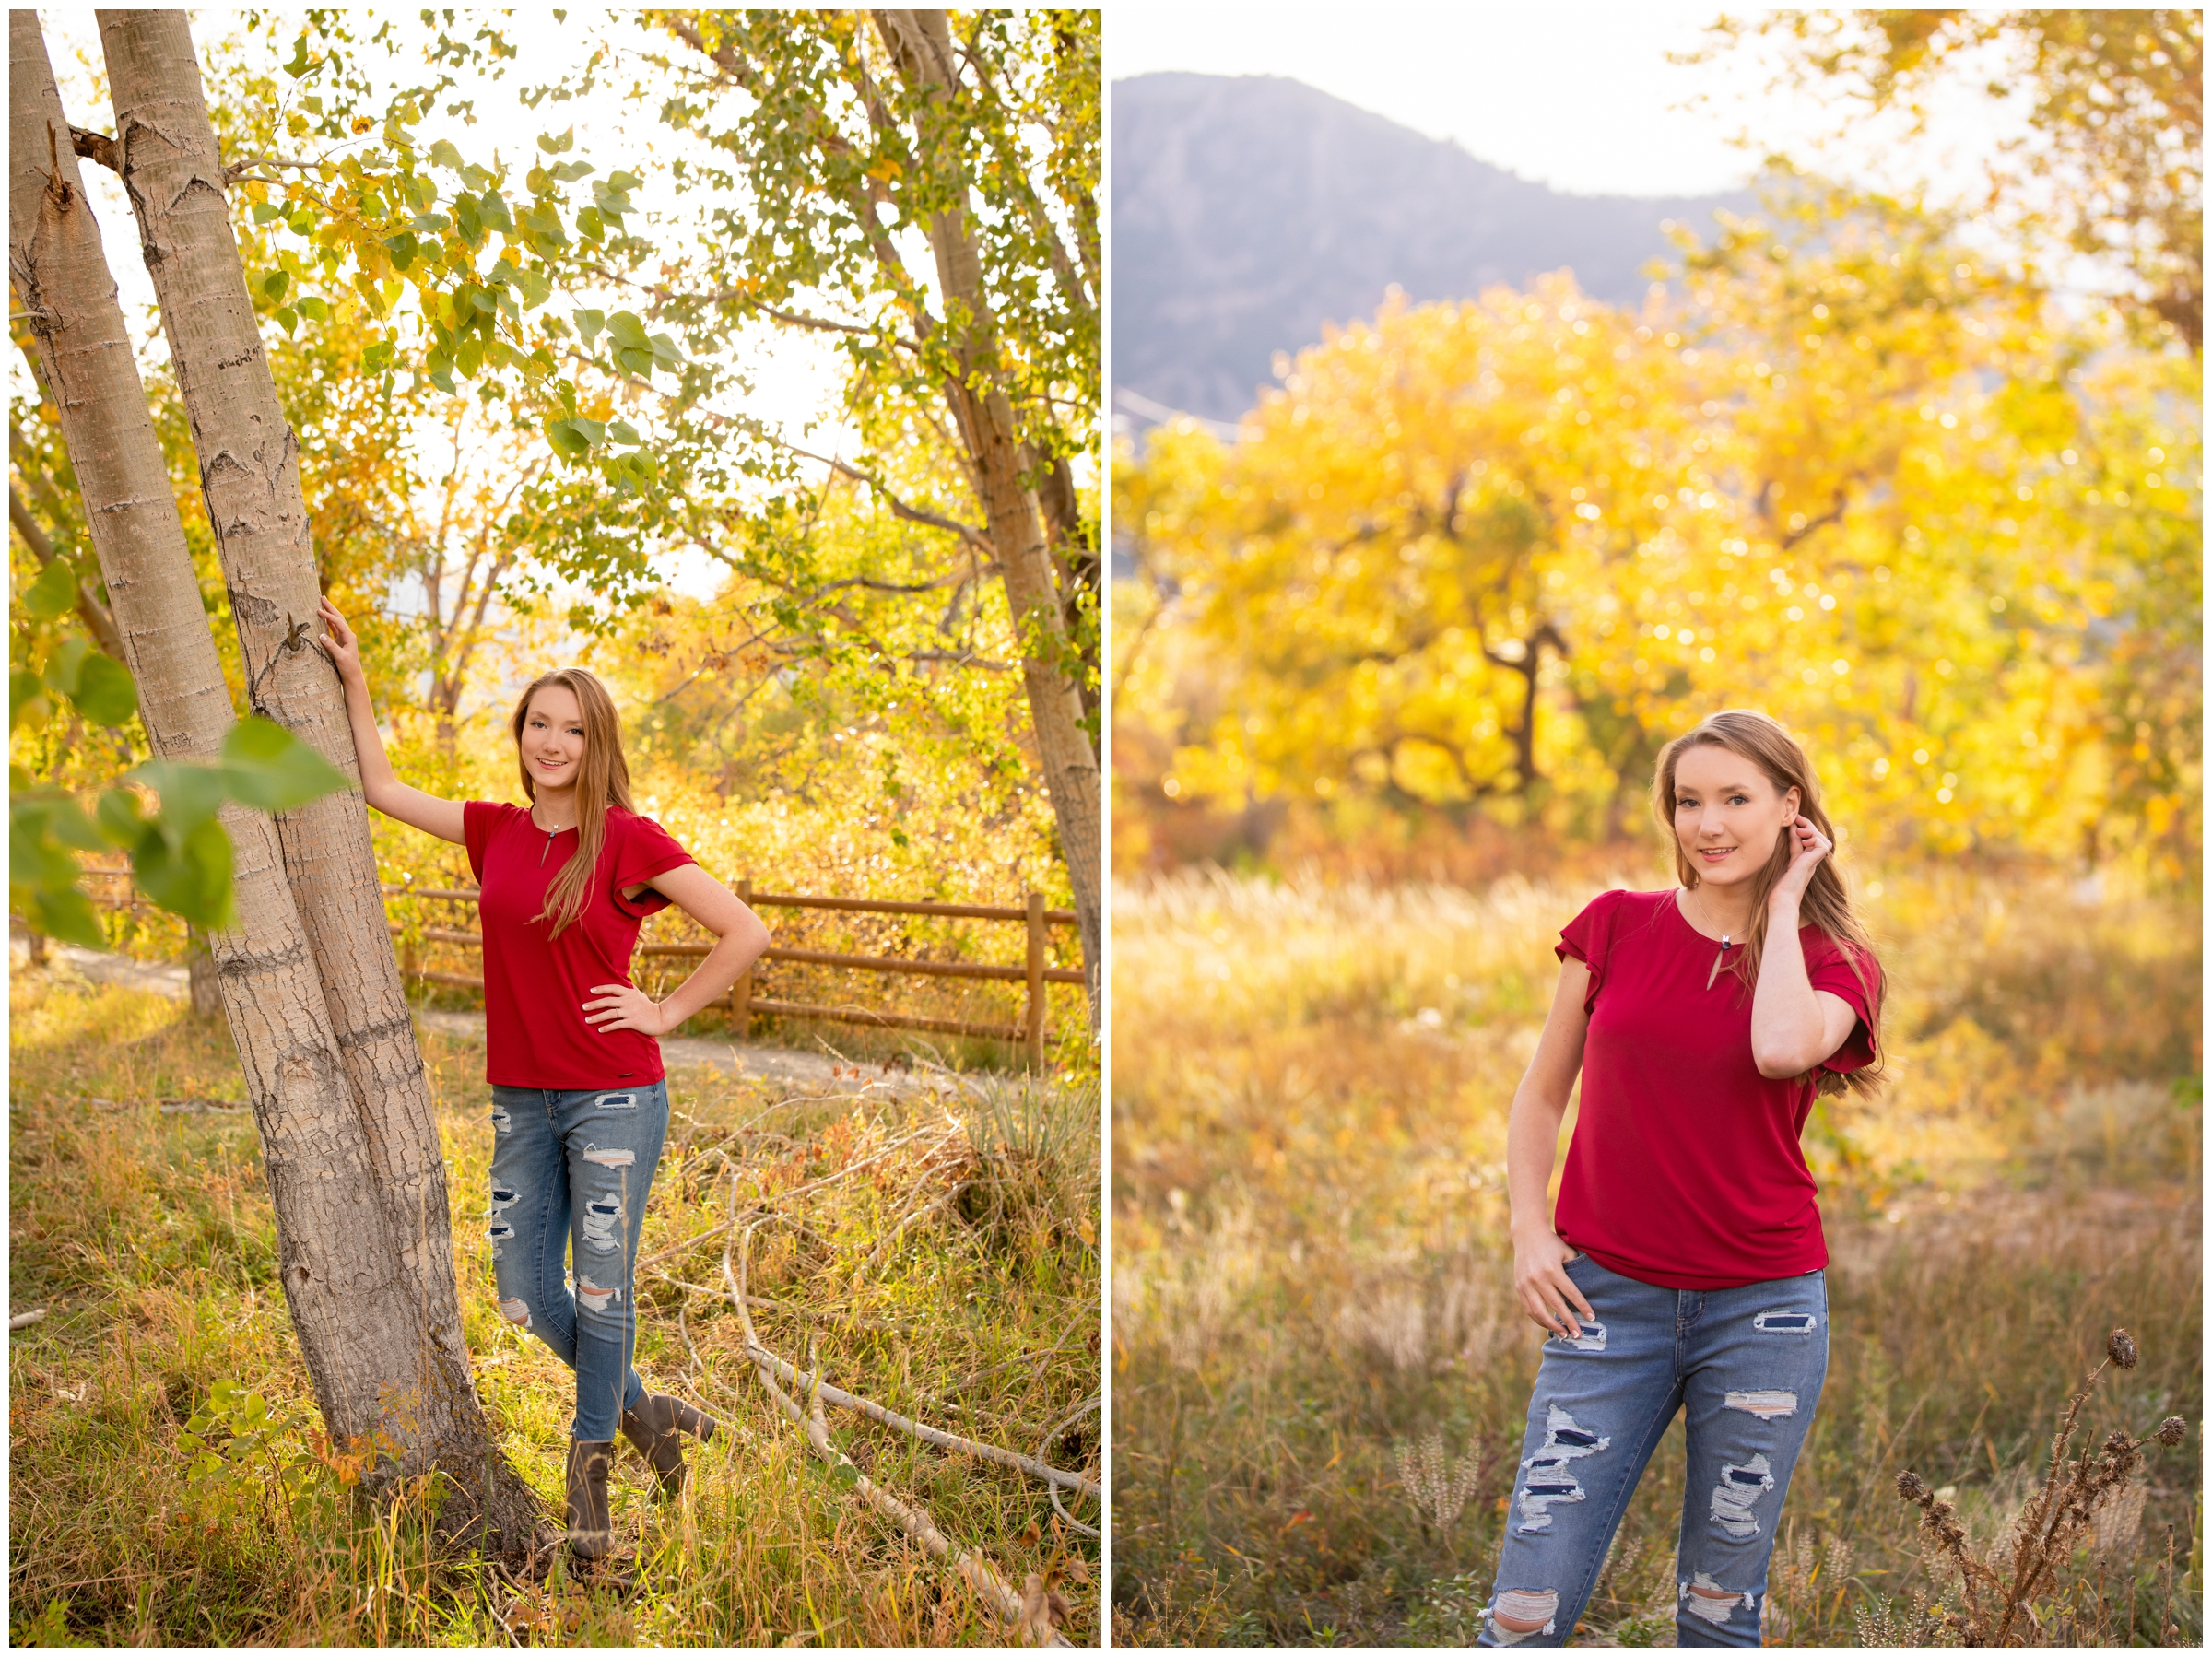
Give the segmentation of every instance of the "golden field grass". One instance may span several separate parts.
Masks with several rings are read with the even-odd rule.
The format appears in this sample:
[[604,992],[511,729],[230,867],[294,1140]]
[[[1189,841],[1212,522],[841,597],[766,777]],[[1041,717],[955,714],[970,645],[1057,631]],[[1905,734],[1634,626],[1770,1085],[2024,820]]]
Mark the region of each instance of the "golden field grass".
[[[421,1499],[377,1511],[355,1504],[317,1438],[312,1399],[274,1274],[276,1238],[251,1115],[160,1108],[160,1100],[238,1102],[242,1086],[227,1031],[155,996],[19,967],[11,981],[10,1307],[49,1313],[10,1339],[10,1634],[15,1644],[992,1644],[1005,1632],[971,1592],[807,1453],[744,1362],[715,1239],[671,1257],[641,1282],[638,1368],[655,1390],[687,1392],[724,1422],[675,1506],[653,1505],[642,1460],[618,1447],[613,1509],[635,1586],[512,1585],[468,1559],[433,1557]],[[672,1072],[673,1122],[644,1227],[645,1257],[707,1228],[742,1203],[821,1182],[775,1205],[792,1219],[754,1236],[749,1285],[760,1340],[847,1390],[951,1431],[1035,1455],[1098,1475],[1100,1362],[1099,1148],[1096,1086],[969,1074],[935,1098],[844,1082],[817,1096],[701,1071]],[[506,1451],[558,1513],[573,1380],[547,1348],[498,1318],[484,1229],[490,1136],[480,1044],[422,1034],[447,1153],[460,1294],[480,1391]],[[1021,1589],[1030,1572],[1054,1576],[1072,1606],[1067,1637],[1097,1639],[1100,1545],[1061,1524],[1037,1482],[832,1409],[832,1437],[856,1464]],[[1069,1510],[1096,1526],[1096,1502]]]
[[[1557,980],[1551,943],[1595,888],[1502,882],[1483,892],[1186,875],[1121,887],[1114,896],[1113,1169],[1114,1637],[1128,1643],[1460,1643],[1479,1631],[1542,1335],[1512,1301],[1505,1232],[1503,1124]],[[2112,1325],[2136,1332],[2143,1362],[2105,1376],[2085,1415],[2085,1442],[2183,1415],[2189,1442],[2160,1451],[2041,1611],[2047,1637],[2075,1642],[2198,1642],[2201,1384],[2199,934],[2194,905],[2135,897],[2078,905],[2064,885],[2005,884],[1941,869],[1891,874],[1867,909],[1892,986],[1885,1028],[1894,1084],[1871,1104],[1824,1099],[1806,1135],[1831,1240],[1832,1365],[1778,1537],[1770,1641],[1853,1644],[1859,1621],[1935,1587],[1894,1475],[1910,1467],[1948,1492],[1974,1536],[1985,1539],[2017,1513],[2065,1400],[2098,1361]],[[1653,1463],[1577,1638],[1583,1643],[1672,1643],[1682,1453],[1678,1423]],[[1476,1494],[1452,1524],[1417,1514],[1408,1486],[1423,1451],[1473,1475]]]

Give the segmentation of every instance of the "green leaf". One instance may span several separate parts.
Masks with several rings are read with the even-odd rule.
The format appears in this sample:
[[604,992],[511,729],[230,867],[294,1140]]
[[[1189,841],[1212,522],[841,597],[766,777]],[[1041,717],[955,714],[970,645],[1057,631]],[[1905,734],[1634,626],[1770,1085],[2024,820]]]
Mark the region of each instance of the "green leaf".
[[73,608],[77,601],[77,585],[73,570],[66,558],[56,557],[22,593],[21,601],[26,610],[34,617],[43,619],[58,617]]
[[303,206],[288,220],[288,227],[295,234],[303,238],[312,237],[315,229],[315,220],[311,211]]
[[456,224],[463,237],[473,244],[481,238],[482,229],[477,199],[465,194],[455,197],[453,206]]
[[411,232],[401,232],[385,240],[382,244],[391,254],[394,267],[403,272],[408,269],[416,258],[419,245],[417,236]]
[[618,347],[649,351],[651,347],[642,323],[635,313],[628,311],[618,311],[607,319],[607,331],[611,341]]
[[618,420],[609,424],[606,429],[607,435],[614,442],[634,446],[642,441],[633,427],[626,421]]
[[223,930],[232,923],[233,860],[229,839],[219,821],[211,816],[177,837],[153,831],[142,839],[132,858],[135,884],[155,902],[206,930]]
[[351,786],[347,777],[318,752],[289,731],[260,717],[248,717],[233,728],[224,740],[222,770],[231,798],[268,811],[292,810],[318,797]]
[[283,206],[264,201],[253,205],[252,211],[253,220],[257,224],[266,224],[285,216]]
[[533,267],[524,270],[519,276],[524,305],[534,308],[545,302],[550,296],[552,287],[548,275],[541,268]]
[[606,325],[606,318],[601,311],[594,309],[580,309],[571,313],[581,338],[587,348],[591,347],[596,336]]
[[587,176],[596,170],[592,163],[580,160],[559,163],[551,170],[552,178],[562,182],[574,182]]
[[327,322],[331,315],[328,304],[320,298],[306,296],[297,301],[297,310],[300,315],[318,322]]
[[38,675],[26,669],[15,669],[9,675],[10,688],[11,731],[27,720],[41,724],[51,711],[51,704],[44,696],[44,687]]
[[148,822],[142,814],[137,796],[128,788],[112,788],[103,793],[96,807],[98,820],[105,840],[112,845],[128,848],[135,845],[148,828]]
[[650,378],[654,366],[654,359],[652,351],[625,347],[618,348],[615,354],[618,363],[631,372]]
[[434,206],[438,193],[435,182],[418,174],[406,181],[406,193],[407,205],[420,214]]
[[449,394],[457,394],[457,389],[453,378],[451,359],[441,352],[433,354],[425,364],[424,372],[432,384]]
[[427,235],[441,235],[449,226],[451,221],[445,214],[427,211],[418,214],[411,222],[414,229]]
[[[197,761],[156,760],[144,763],[128,774],[126,780],[153,789],[160,799],[157,817],[147,820],[152,830],[166,834],[174,844],[201,823],[212,819],[229,794],[222,766]],[[102,798],[103,822],[108,803]]]
[[275,313],[275,320],[284,328],[288,335],[296,331],[297,314],[291,308],[286,307],[277,310]]
[[586,206],[576,215],[577,232],[580,238],[587,241],[595,241],[604,238],[605,229],[604,219],[598,209]]
[[503,196],[496,190],[487,189],[477,202],[479,216],[484,225],[503,233],[511,233],[514,228],[512,219]]
[[49,887],[35,892],[29,899],[30,918],[35,928],[46,935],[100,950],[109,946],[88,898],[81,889],[73,887],[61,888]]
[[288,291],[290,280],[288,272],[279,269],[269,273],[262,281],[262,290],[271,301],[280,301]]
[[464,160],[456,147],[448,139],[439,139],[431,146],[430,158],[432,164],[459,173],[464,168]]
[[663,366],[673,369],[681,363],[682,355],[673,337],[665,333],[656,333],[650,336],[650,347],[655,361]]
[[81,637],[71,637],[63,640],[48,658],[41,678],[47,688],[60,696],[74,698],[82,664],[91,650],[90,641]]
[[138,709],[138,698],[128,669],[103,652],[88,653],[80,666],[73,699],[88,723],[106,727],[122,726]]
[[568,152],[573,146],[573,126],[559,136],[542,135],[537,139],[537,147],[547,154],[559,154]]
[[547,441],[557,454],[565,460],[581,460],[587,454],[590,446],[588,441],[573,429],[571,422],[566,418],[547,422],[545,430]]

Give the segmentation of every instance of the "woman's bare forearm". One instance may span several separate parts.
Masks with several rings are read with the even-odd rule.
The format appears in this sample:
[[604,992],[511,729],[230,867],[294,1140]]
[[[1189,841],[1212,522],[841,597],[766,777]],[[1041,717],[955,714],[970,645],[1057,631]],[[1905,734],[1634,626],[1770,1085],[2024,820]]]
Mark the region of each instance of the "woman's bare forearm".
[[1766,941],[1754,993],[1751,1021],[1751,1040],[1755,1063],[1762,1075],[1771,1078],[1802,1075],[1834,1050],[1832,1044],[1823,1047],[1826,1017],[1809,979],[1799,934],[1799,910],[1794,902],[1777,901],[1770,906]]
[[665,1028],[672,1031],[698,1011],[726,994],[741,976],[753,966],[771,941],[767,928],[749,909],[746,909],[741,922],[718,938],[716,944],[696,970],[660,1004],[665,1018]]
[[1549,1203],[1549,1183],[1556,1158],[1559,1130],[1566,1113],[1567,1099],[1545,1097],[1533,1069],[1517,1092],[1509,1119],[1507,1137],[1507,1166],[1511,1234],[1519,1235],[1526,1231],[1548,1232],[1553,1228]]
[[383,746],[374,717],[371,698],[363,675],[340,673],[365,800],[372,806],[385,811],[391,790],[397,780]]

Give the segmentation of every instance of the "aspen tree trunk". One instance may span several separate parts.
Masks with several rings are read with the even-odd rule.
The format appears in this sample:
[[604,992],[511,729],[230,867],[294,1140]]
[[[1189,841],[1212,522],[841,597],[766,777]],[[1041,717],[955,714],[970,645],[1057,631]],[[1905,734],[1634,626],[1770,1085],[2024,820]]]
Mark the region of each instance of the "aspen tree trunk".
[[[185,12],[112,11],[98,14],[116,119],[115,151],[161,311],[239,637],[252,710],[289,728],[358,781],[358,763],[338,679],[314,642],[321,590],[298,469],[298,447],[267,367],[229,219],[227,188]],[[536,1500],[491,1447],[462,1331],[453,1257],[448,1193],[434,1111],[388,929],[365,809],[358,791],[345,791],[276,817],[286,875],[301,917],[363,1127],[394,1265],[412,1302],[408,1322],[376,1336],[411,1352],[418,1372],[405,1460],[443,1466],[485,1504],[493,1529],[510,1538],[536,1513]]]
[[[1022,651],[1025,690],[1070,881],[1083,947],[1093,1028],[1098,1024],[1101,956],[1103,840],[1100,764],[1084,728],[1081,700],[1070,669],[1074,654],[1053,583],[1054,570],[1035,488],[1024,476],[1025,453],[1009,399],[998,376],[998,342],[980,259],[964,211],[956,206],[935,216],[925,230],[935,259],[940,294],[947,319],[965,313],[970,322],[959,347],[962,372],[947,382],[947,395],[977,467],[988,535],[994,546]],[[914,90],[942,98],[958,77],[946,13],[940,10],[877,10],[873,18],[906,84]],[[917,120],[916,143],[926,147],[951,141]]]
[[[443,1466],[462,1490],[440,1516],[448,1530],[473,1530],[480,1517],[508,1550],[528,1546],[543,1523],[543,1507],[498,1456],[470,1382],[465,1350],[457,1375],[430,1334],[424,1297],[406,1254],[417,1215],[395,1216],[380,1177],[391,1158],[382,1122],[360,1107],[343,1029],[333,1018],[288,877],[277,826],[265,815],[231,806],[223,817],[235,846],[238,928],[209,941],[261,1136],[277,1228],[281,1282],[324,1420],[335,1437],[391,1445],[395,1458],[372,1477]],[[33,11],[11,11],[10,272],[85,496],[86,516],[154,750],[164,758],[213,756],[235,720],[119,305]],[[441,1180],[431,1217],[441,1239],[448,1225]]]
[[[97,225],[90,212],[34,11],[10,12],[10,276],[85,498],[86,522],[108,586],[120,642],[155,752],[165,758],[213,757],[235,720]],[[369,1146],[283,868],[275,826],[264,814],[231,806],[223,815],[234,846],[238,928],[211,939],[226,1009],[256,1116],[279,1233],[280,1279],[324,1415],[334,1433],[354,1438],[388,1426],[384,1393],[397,1397],[414,1380],[396,1351],[368,1333],[409,1320],[410,1305],[381,1206],[372,1199]]]

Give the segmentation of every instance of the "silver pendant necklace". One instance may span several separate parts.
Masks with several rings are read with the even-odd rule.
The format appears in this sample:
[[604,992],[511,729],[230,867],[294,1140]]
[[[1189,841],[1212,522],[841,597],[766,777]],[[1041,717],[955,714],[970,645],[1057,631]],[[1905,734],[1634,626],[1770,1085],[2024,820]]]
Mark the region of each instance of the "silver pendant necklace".
[[[545,830],[547,838],[545,845],[541,850],[540,863],[541,866],[547,857],[555,837],[560,830],[557,828],[548,828]],[[533,806],[531,817],[534,828],[537,826],[535,817],[535,807]]]
[[[1717,975],[1724,959],[1727,949],[1732,946],[1731,934],[1724,932],[1720,937],[1720,949],[1708,974],[1707,987],[1711,988],[1717,979]],[[1699,903],[1700,914],[1711,924],[1710,919],[1700,899]],[[1691,888],[1692,898],[1698,897],[1696,888]]]

